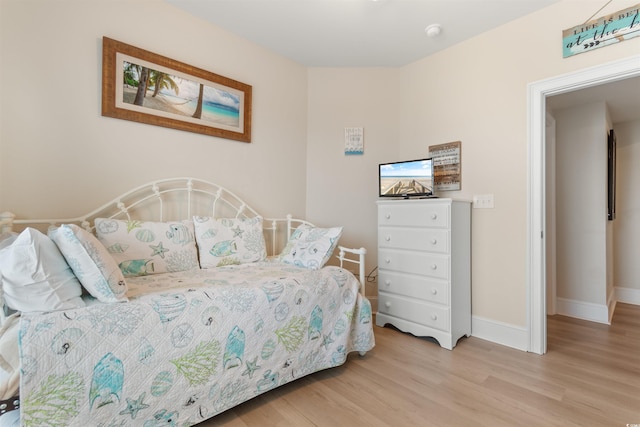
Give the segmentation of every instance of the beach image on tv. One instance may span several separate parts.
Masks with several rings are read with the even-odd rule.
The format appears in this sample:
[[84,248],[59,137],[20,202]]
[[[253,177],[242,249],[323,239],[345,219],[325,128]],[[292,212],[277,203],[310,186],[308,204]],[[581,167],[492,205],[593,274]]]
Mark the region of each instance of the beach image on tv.
[[393,195],[428,194],[432,193],[433,187],[433,173],[431,160],[422,160],[418,161],[394,163],[380,165],[380,195]]
[[227,91],[139,65],[131,62],[123,61],[123,102],[172,114],[204,120],[220,125],[235,127],[240,127],[240,100],[237,95]]

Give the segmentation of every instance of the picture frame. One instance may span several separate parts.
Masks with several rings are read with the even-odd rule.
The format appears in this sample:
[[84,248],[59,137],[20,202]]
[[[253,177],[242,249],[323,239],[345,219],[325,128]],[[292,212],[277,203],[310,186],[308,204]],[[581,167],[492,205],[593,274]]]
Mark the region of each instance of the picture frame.
[[251,137],[252,86],[119,41],[103,36],[102,69],[102,116],[127,120],[250,143]]
[[607,220],[614,220],[616,216],[616,172],[617,142],[615,133],[613,129],[610,129],[607,140],[607,150],[608,154],[607,171],[607,192],[608,196],[607,199],[608,203],[607,216]]
[[462,176],[461,165],[462,152],[461,141],[454,141],[452,142],[429,146],[428,151],[428,156],[433,158],[434,191],[454,191],[461,190],[461,180]]

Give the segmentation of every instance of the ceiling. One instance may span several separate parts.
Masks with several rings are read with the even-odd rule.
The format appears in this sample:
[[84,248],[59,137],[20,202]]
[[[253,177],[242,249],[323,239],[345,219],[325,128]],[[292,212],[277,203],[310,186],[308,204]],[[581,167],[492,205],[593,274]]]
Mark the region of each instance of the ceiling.
[[[396,67],[405,65],[552,4],[559,0],[164,0],[175,6],[303,65],[311,67]],[[431,24],[441,24],[442,30],[438,37],[429,38],[424,30]]]
[[[165,0],[166,2],[305,66],[312,67],[399,67],[410,63],[555,3],[560,0]],[[548,107],[552,109],[565,108],[595,101],[606,101],[614,123],[640,119],[640,78],[634,78],[548,98]],[[438,36],[429,38],[424,30],[431,24],[440,24],[442,29]]]
[[599,101],[603,101],[607,103],[609,112],[613,123],[620,123],[633,120],[640,120],[640,77],[634,77],[571,92],[559,95],[553,96],[547,98],[547,108],[551,110],[555,110],[573,107]]

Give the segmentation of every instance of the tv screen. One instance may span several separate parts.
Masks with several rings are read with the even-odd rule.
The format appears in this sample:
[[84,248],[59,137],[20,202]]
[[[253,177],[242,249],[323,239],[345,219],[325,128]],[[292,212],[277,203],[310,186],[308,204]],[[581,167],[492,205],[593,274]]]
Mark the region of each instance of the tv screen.
[[420,159],[379,164],[379,197],[401,197],[405,198],[414,197],[429,197],[433,196],[433,158]]

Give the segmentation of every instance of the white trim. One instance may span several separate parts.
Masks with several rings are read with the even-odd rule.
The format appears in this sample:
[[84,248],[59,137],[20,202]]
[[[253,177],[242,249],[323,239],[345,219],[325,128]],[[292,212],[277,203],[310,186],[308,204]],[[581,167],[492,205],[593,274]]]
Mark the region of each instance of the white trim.
[[617,298],[616,294],[615,287],[612,287],[607,298],[608,320],[608,324],[611,324],[612,318],[615,311],[615,309],[617,302]]
[[619,287],[615,287],[616,301],[618,302],[637,305],[640,305],[640,289],[629,288]]
[[472,316],[472,336],[478,338],[517,349],[526,351],[528,343],[528,332],[526,328],[505,323],[477,316]]
[[[557,266],[556,261],[557,253],[556,230],[556,203],[551,203],[546,206],[545,218],[546,236],[546,245],[545,243],[546,255],[545,259],[546,265],[546,302],[547,314],[551,315],[556,314],[557,278]],[[545,124],[545,135],[546,141],[545,146],[548,150],[545,155],[545,163],[547,170],[545,174],[546,184],[546,199],[551,200],[556,200],[556,160],[555,152],[556,142],[556,123],[555,118],[547,112]]]
[[608,305],[591,303],[583,301],[567,299],[558,297],[556,300],[556,304],[557,314],[568,316],[591,321],[606,324],[610,324],[609,313],[609,309]]
[[628,78],[640,76],[640,55],[635,55],[625,59],[532,83],[528,85],[528,157],[527,180],[527,251],[526,268],[527,308],[526,318],[528,333],[528,343],[526,350],[543,355],[546,351],[546,317],[545,240],[542,234],[545,224],[545,133],[546,97]]

